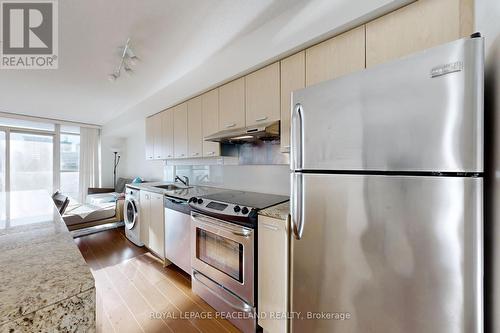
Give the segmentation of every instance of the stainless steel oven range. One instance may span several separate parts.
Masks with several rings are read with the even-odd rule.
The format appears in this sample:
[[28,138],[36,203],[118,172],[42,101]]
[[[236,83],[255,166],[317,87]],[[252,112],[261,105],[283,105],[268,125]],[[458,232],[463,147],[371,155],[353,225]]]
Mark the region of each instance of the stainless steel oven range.
[[257,286],[256,282],[257,252],[256,240],[257,213],[259,209],[263,209],[289,200],[289,197],[250,192],[232,191],[226,191],[201,197],[193,197],[188,202],[192,209],[191,216],[191,227],[192,237],[191,246],[192,290],[206,301],[235,325],[244,332],[255,332],[257,328],[256,317],[257,310],[256,297]]

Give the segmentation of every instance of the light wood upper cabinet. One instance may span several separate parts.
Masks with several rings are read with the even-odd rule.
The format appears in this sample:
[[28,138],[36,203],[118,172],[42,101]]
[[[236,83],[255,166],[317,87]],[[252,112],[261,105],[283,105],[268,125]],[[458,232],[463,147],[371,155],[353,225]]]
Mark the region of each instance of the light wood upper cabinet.
[[245,100],[246,126],[250,126],[264,122],[274,121],[280,119],[280,64],[277,62],[265,67],[250,74],[245,77]]
[[146,117],[145,139],[146,159],[150,160],[157,159],[165,159],[165,153],[163,141],[162,122],[162,114],[160,113],[147,118]]
[[173,114],[172,109],[167,109],[161,113],[162,133],[163,152],[164,158],[169,159],[174,157],[174,133]]
[[281,138],[280,143],[282,152],[290,152],[290,132],[291,102],[291,93],[294,91],[305,87],[305,51],[300,52],[282,60],[281,63],[281,126],[280,132]]
[[154,121],[153,117],[147,117],[145,121],[145,141],[146,159],[149,160],[153,160],[154,158],[154,127],[153,125]]
[[154,159],[164,159],[164,152],[162,138],[162,126],[161,115],[160,113],[151,117],[153,122],[153,143],[154,141],[153,147],[153,151]]
[[[217,88],[206,93],[201,96],[202,112],[202,136],[205,137],[212,134],[216,133],[218,131],[219,123],[219,91]],[[220,143],[205,141],[203,139],[203,157],[220,156]]]
[[174,158],[184,158],[188,156],[188,120],[187,103],[183,103],[178,105],[173,108],[174,135]]
[[470,35],[473,31],[473,0],[420,0],[373,21],[366,25],[366,62],[369,67],[395,59],[429,48]]
[[188,118],[187,122],[188,128],[188,157],[202,157],[202,102],[201,95],[192,99],[187,102]]
[[[258,216],[258,261],[258,296],[259,312],[264,313],[287,313],[288,309],[288,287],[289,283],[288,278],[288,243],[289,234],[287,226],[289,222],[277,219],[262,216]],[[281,333],[286,333],[288,329],[288,324],[286,319],[277,319],[270,317],[259,317],[258,323],[264,330],[264,332]]]
[[365,68],[365,27],[362,26],[346,32],[321,43],[306,49],[306,86],[310,86],[317,83],[339,77]]
[[219,88],[219,129],[222,130],[245,127],[245,80],[244,77],[228,83]]
[[165,257],[164,250],[164,214],[163,195],[161,194],[151,192],[149,193],[150,199],[149,225],[148,246],[152,251],[163,259]]

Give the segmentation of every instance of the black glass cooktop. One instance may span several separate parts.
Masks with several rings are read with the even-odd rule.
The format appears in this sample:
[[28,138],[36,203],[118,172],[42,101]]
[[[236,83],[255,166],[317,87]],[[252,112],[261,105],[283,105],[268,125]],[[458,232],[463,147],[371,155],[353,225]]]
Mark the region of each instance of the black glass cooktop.
[[259,209],[263,209],[288,201],[290,197],[284,196],[276,195],[242,191],[226,191],[208,195],[202,197],[211,200],[244,206]]

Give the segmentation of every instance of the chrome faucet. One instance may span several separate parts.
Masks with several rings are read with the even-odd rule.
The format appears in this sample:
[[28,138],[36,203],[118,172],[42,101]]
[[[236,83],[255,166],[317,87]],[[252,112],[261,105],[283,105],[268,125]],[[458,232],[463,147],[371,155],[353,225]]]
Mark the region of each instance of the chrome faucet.
[[179,181],[184,184],[184,185],[189,187],[189,178],[186,176],[181,176],[185,178],[183,179],[185,180],[181,179],[177,174],[174,180],[175,182]]

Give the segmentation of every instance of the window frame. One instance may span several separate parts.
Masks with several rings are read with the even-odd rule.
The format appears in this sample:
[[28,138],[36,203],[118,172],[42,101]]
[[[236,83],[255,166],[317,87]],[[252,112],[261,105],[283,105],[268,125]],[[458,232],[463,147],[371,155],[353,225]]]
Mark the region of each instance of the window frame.
[[[58,185],[57,189],[61,189],[61,173],[67,171],[62,171],[60,167],[61,145],[61,135],[65,135],[76,136],[80,137],[80,133],[76,133],[68,132],[61,131],[61,126],[58,124],[56,124],[56,132],[58,132],[58,145],[57,143],[58,149],[58,176],[57,174],[58,180]],[[79,160],[78,171],[78,176],[80,173],[80,162]]]
[[[32,134],[44,136],[52,136],[52,190],[59,188],[55,186],[56,184],[56,176],[54,173],[56,169],[55,164],[56,151],[56,146],[54,142],[56,136],[54,132],[50,131],[39,130],[29,129],[21,129],[17,128],[11,128],[9,134],[9,139],[8,143],[9,147],[9,155],[7,156],[9,165],[9,177],[8,184],[9,188],[6,192],[10,191],[10,164],[10,146],[11,142],[10,135],[11,133],[24,134]],[[6,187],[7,189],[7,182],[5,182]]]
[[10,158],[8,158],[10,155],[10,132],[9,128],[1,126],[0,127],[0,132],[6,133],[5,134],[5,149],[4,154],[5,168],[4,191],[7,192],[10,187]]
[[[54,131],[14,127],[0,126],[0,131],[5,133],[5,170],[5,192],[11,192],[11,181],[10,177],[11,171],[10,164],[10,157],[11,133],[19,133],[44,135],[53,136],[53,182],[52,186],[54,191],[60,188],[60,124],[55,124]],[[77,135],[74,133],[68,133],[66,134]]]
[[[32,129],[28,129],[4,127],[7,128],[8,134],[6,137],[6,182],[5,191],[9,193],[11,189],[10,178],[10,170],[11,172],[10,163],[10,145],[11,141],[10,136],[11,133],[32,134],[52,136],[53,142],[53,171],[52,169],[53,175],[52,190],[58,189],[59,180],[59,176],[55,174],[57,168],[55,164],[56,163],[56,155],[60,145],[54,144],[57,136],[57,127],[55,132],[51,131]],[[1,126],[0,130],[2,130]]]

